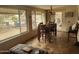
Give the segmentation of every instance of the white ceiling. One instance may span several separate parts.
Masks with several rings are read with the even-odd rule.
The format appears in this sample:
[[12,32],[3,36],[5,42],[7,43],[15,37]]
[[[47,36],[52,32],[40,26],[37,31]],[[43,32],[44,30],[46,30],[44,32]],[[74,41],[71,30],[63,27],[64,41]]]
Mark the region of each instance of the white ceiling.
[[[34,7],[44,9],[50,9],[50,5],[31,5]],[[62,7],[67,6],[65,5],[52,5],[52,9]]]

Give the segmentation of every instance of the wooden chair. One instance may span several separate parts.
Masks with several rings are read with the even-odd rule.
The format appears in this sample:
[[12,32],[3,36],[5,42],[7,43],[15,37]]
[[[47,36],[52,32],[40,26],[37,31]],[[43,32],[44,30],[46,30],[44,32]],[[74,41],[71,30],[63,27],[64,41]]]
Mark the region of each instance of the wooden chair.
[[49,23],[49,26],[48,24],[50,32],[54,32],[53,33],[56,37],[57,33],[57,27],[56,23]]
[[45,38],[45,25],[42,23],[41,22],[38,26],[38,39],[40,43],[40,39],[42,36],[42,40],[44,36]]
[[40,23],[38,27],[38,39],[40,43],[40,39],[42,36],[42,40],[44,36],[45,42],[48,40],[50,42],[51,41],[52,33],[52,31],[55,35],[55,37],[57,32],[56,29],[56,24],[48,23],[50,24],[45,24],[45,25],[41,23]]
[[77,36],[79,25],[77,22],[75,29],[73,30],[72,31],[72,26],[69,27],[68,36],[68,41],[70,37],[71,32],[73,34],[75,34],[76,38],[75,36],[77,42]]
[[38,29],[38,39],[40,43],[40,39],[42,36],[42,40],[44,37],[45,43],[48,39],[49,42],[49,38],[50,34],[49,27],[48,26],[43,24],[39,24]]

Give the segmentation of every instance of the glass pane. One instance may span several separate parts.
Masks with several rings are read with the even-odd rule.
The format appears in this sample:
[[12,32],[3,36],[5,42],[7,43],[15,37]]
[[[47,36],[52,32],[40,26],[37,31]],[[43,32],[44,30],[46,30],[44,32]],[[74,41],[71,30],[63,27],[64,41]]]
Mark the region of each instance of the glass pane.
[[36,27],[36,18],[34,17],[36,17],[34,12],[32,10],[32,29],[36,29],[37,25]]
[[27,24],[26,17],[26,11],[24,10],[20,10],[20,20],[21,32],[23,32],[27,31],[27,27],[26,22]]
[[12,9],[0,8],[0,40],[2,40],[10,37],[16,35],[20,33],[19,19],[17,18],[19,18],[18,15],[18,10]]
[[42,17],[41,12],[36,12],[36,21],[37,27],[39,23],[43,22],[42,19]]
[[45,13],[42,13],[42,20],[44,25],[46,23],[45,19],[46,21],[45,17]]

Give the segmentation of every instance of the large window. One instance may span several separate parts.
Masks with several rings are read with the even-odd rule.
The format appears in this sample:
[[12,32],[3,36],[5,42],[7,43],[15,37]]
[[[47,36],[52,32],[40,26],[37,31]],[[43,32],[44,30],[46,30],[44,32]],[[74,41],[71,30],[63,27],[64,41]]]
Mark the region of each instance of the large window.
[[42,19],[42,17],[41,12],[37,11],[36,12],[36,25],[38,26],[39,23],[43,22]]
[[42,12],[42,21],[45,25],[46,23],[46,21],[45,14],[46,13]]
[[0,40],[2,40],[13,36],[21,33],[27,31],[27,27],[26,18],[26,14],[25,16],[26,12],[25,10],[11,9],[4,8],[0,8]]
[[36,29],[36,16],[34,11],[32,11],[32,29]]
[[20,18],[20,23],[21,27],[20,31],[23,32],[27,31],[27,27],[26,23],[27,25],[26,16],[26,12],[23,10],[19,10]]
[[32,29],[36,29],[37,28],[39,23],[41,23],[41,22],[45,24],[46,20],[45,22],[46,19],[45,18],[45,13],[40,11],[35,11],[37,12],[32,11]]

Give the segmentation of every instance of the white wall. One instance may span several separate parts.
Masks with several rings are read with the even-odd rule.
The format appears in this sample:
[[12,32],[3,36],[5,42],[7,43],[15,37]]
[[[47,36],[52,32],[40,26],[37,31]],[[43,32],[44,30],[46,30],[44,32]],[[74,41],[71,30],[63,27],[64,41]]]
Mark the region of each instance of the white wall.
[[[77,22],[77,7],[70,7],[66,8],[66,9],[64,13],[63,26],[64,27],[62,27],[64,31],[68,31],[70,26],[71,26],[75,23]],[[72,17],[65,17],[65,13],[68,12],[73,12],[74,14],[74,16]]]
[[[79,42],[79,31],[78,29],[77,41]],[[78,17],[79,15],[79,5],[78,7]]]
[[[63,31],[67,32],[69,30],[69,26],[70,26],[77,22],[78,18],[77,20],[77,12],[78,14],[77,9],[78,11],[77,6],[67,6],[65,7],[64,7],[56,9],[54,10],[58,10],[55,12],[62,12],[62,21],[61,28],[63,28],[59,31]],[[74,14],[74,16],[72,17],[65,17],[65,13],[68,12],[73,12]]]

